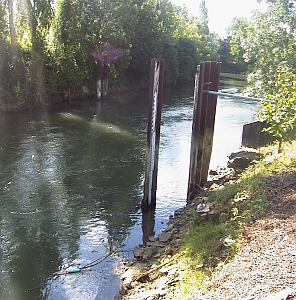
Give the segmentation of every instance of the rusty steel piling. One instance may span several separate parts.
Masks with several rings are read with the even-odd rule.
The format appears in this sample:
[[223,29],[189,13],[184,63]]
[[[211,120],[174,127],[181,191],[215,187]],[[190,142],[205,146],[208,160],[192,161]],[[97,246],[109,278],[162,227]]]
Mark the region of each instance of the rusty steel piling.
[[162,99],[163,90],[164,68],[164,60],[156,59],[151,59],[150,80],[149,98],[148,117],[147,141],[146,154],[146,166],[144,186],[144,194],[142,202],[142,209],[146,210],[150,207],[155,207],[156,203],[157,176],[158,170],[159,143],[160,137],[160,123],[161,119]]
[[196,76],[194,94],[194,108],[192,128],[191,145],[190,158],[189,175],[187,195],[187,199],[193,199],[193,198],[202,184],[207,181],[210,160],[212,151],[214,130],[215,119],[217,99],[217,95],[210,94],[206,91],[213,91],[217,92],[218,90],[221,68],[221,63],[209,61],[207,62],[202,62],[198,67],[198,72]]

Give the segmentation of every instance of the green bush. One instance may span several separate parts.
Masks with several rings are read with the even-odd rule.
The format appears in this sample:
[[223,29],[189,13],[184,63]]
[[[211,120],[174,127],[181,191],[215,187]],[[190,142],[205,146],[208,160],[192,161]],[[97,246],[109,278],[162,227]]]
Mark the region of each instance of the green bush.
[[279,145],[279,151],[281,151],[282,142],[286,141],[290,141],[295,139],[296,127],[295,128],[296,118],[296,75],[293,71],[283,68],[278,70],[277,80],[275,85],[276,91],[276,95],[269,95],[269,98],[275,100],[275,103],[269,102],[262,102],[262,109],[258,114],[261,120],[265,120],[269,126],[265,130],[271,134],[275,137]]

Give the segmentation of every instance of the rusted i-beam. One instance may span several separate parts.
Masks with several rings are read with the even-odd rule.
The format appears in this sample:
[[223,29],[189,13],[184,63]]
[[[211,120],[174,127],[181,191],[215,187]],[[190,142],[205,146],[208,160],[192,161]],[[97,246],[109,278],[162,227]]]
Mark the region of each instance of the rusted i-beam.
[[156,203],[157,176],[158,170],[158,160],[159,150],[160,130],[161,112],[162,104],[163,83],[164,75],[164,60],[153,59],[151,60],[150,81],[149,97],[148,120],[147,139],[146,162],[146,166],[144,186],[144,194],[142,202],[142,208],[147,210],[149,206],[155,207]]
[[221,63],[208,61],[201,63],[198,68],[198,72],[196,76],[194,95],[194,109],[192,129],[190,159],[189,176],[187,196],[187,199],[192,199],[203,182],[206,182],[208,174],[210,161],[212,150],[213,139],[215,119],[217,99],[217,95],[213,95],[206,92],[207,91],[218,91],[219,82],[221,67]]

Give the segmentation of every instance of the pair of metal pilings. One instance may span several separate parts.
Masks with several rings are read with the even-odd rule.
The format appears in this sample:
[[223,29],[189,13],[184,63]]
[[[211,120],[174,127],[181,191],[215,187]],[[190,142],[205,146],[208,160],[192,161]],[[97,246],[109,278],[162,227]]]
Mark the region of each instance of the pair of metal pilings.
[[221,63],[208,61],[209,62],[204,62],[199,65],[195,80],[194,101],[194,108],[192,128],[191,145],[190,158],[189,175],[187,195],[187,200],[192,200],[200,189],[202,184],[207,181],[213,143],[214,128],[216,111],[217,99],[217,95],[207,93],[210,91],[218,92],[221,68]]
[[[212,149],[216,108],[217,100],[217,95],[212,95],[207,93],[208,90],[218,91],[221,67],[221,63],[215,62],[204,62],[199,65],[195,81],[194,100],[194,109],[192,131],[189,176],[187,199],[192,199],[202,183],[206,181],[208,173]],[[144,186],[144,194],[142,202],[142,209],[146,210],[150,207],[154,208],[156,205],[156,196],[157,182],[160,127],[164,71],[164,60],[152,59],[151,61],[149,101],[147,139],[146,158],[146,166]]]

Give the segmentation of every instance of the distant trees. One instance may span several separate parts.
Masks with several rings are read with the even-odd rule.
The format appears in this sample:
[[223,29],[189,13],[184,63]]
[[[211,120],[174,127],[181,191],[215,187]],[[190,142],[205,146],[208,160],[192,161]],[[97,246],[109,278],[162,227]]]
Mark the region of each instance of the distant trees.
[[129,77],[135,85],[149,77],[150,59],[153,57],[162,57],[162,40],[164,28],[160,18],[160,6],[158,1],[145,1],[137,1],[136,10],[134,16],[134,27],[133,38],[130,49],[130,54],[131,58],[128,70]]
[[269,5],[266,13],[256,11],[250,21],[243,19],[234,19],[228,31],[230,38],[230,54],[232,57],[232,63],[245,68],[248,74],[249,92],[254,95],[265,96],[270,93],[276,92],[275,87],[275,82],[278,77],[278,69],[284,67],[288,67],[295,70],[296,64],[295,56],[296,54],[296,41],[295,37],[296,23],[296,14],[295,1],[289,0],[269,0]]
[[0,71],[0,105],[21,106],[28,107],[38,105],[40,101],[46,101],[51,98],[57,98],[62,91],[68,90],[74,93],[78,93],[83,85],[93,88],[95,83],[96,61],[90,54],[94,50],[99,48],[107,42],[116,48],[124,50],[126,55],[110,66],[110,85],[129,85],[146,86],[149,78],[149,69],[151,57],[165,58],[165,84],[171,84],[192,81],[198,63],[203,60],[217,58],[218,39],[209,32],[207,12],[204,0],[201,5],[198,18],[189,16],[187,10],[173,4],[168,0],[87,0],[83,1],[75,0],[39,0],[27,1],[13,0],[0,0],[0,50],[1,54]]
[[246,51],[244,47],[244,43],[248,36],[248,32],[249,22],[246,18],[234,18],[230,26],[227,28],[228,38],[222,42],[220,50],[224,54],[225,64],[226,70],[235,73],[247,73],[248,64],[245,60],[245,53]]
[[224,71],[236,73],[247,73],[250,86],[249,91],[255,95],[263,96],[275,91],[278,69],[287,66],[293,71],[296,66],[296,45],[295,41],[296,19],[295,3],[291,0],[269,0],[269,7],[266,13],[257,12],[251,20],[236,18],[228,29],[228,38],[222,40],[210,31],[208,25],[208,13],[204,0],[197,9],[198,17],[190,16],[186,8],[177,6],[168,0],[38,0],[0,0],[0,104],[17,108],[34,106],[49,99],[57,99],[62,92],[69,91],[74,94],[79,94],[82,86],[87,85],[90,90],[94,89],[97,66],[97,62],[91,55],[92,51],[99,48],[107,42],[116,48],[123,50],[125,55],[110,66],[109,81],[111,86],[148,86],[150,59],[154,57],[165,59],[165,84],[174,84],[192,82],[197,64],[205,60],[220,60]]

